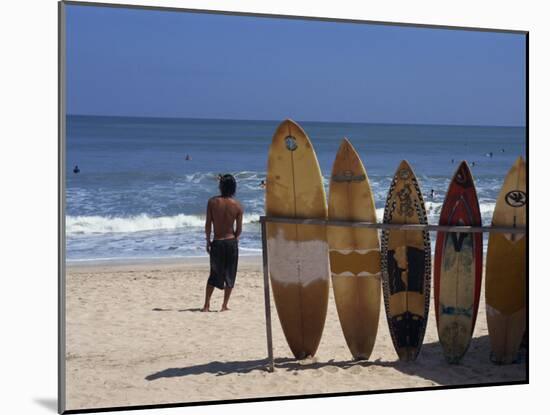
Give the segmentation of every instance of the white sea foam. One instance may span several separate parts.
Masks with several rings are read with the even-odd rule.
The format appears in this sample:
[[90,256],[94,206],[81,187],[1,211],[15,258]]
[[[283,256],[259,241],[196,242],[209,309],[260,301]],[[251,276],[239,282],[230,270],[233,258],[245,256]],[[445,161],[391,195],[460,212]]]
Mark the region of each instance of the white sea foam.
[[[196,184],[206,182],[210,184],[213,181],[217,180],[219,172],[215,172],[197,172],[185,175],[183,182],[187,184],[192,183]],[[254,182],[258,188],[259,180],[265,179],[265,172],[245,171],[238,172],[232,172],[238,183],[245,182]]]
[[[129,233],[145,231],[164,230],[171,230],[192,227],[204,227],[205,216],[180,214],[174,216],[154,217],[144,214],[135,216],[127,217],[80,216],[68,216],[66,219],[66,228],[67,234],[94,234],[117,233]],[[259,221],[259,215],[255,214],[244,214],[243,223],[253,223]]]

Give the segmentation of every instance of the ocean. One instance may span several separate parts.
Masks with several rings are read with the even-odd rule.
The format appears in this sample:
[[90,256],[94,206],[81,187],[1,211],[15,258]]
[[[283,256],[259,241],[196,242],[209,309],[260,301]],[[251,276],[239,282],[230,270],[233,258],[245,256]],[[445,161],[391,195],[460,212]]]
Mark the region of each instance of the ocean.
[[[68,115],[67,120],[66,159],[66,227],[67,261],[206,256],[204,236],[204,222],[207,200],[218,193],[217,174],[232,173],[237,179],[237,196],[245,210],[243,233],[240,243],[240,255],[260,255],[261,251],[259,217],[264,211],[264,191],[259,184],[266,176],[267,155],[273,133],[280,121],[264,121],[119,117]],[[526,156],[526,132],[524,127],[456,126],[342,123],[298,121],[312,141],[320,164],[328,194],[328,182],[333,161],[342,137],[349,138],[362,158],[374,192],[378,219],[382,219],[386,194],[395,170],[402,159],[407,159],[418,177],[429,214],[429,223],[436,224],[450,179],[461,160],[470,161],[478,193],[483,224],[490,225],[496,199],[506,173],[519,155]],[[431,188],[436,192],[433,201],[430,196]],[[80,172],[72,172],[77,164]],[[436,243],[432,237],[432,250]]]

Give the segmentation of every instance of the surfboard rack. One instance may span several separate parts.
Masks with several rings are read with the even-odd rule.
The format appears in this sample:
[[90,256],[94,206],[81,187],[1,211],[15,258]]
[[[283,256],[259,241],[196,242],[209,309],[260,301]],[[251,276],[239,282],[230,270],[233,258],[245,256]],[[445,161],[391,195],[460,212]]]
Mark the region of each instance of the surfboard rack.
[[421,231],[462,233],[496,233],[519,234],[526,234],[526,227],[477,226],[449,226],[425,224],[394,224],[353,221],[341,221],[317,219],[280,217],[260,216],[262,247],[265,310],[268,359],[267,371],[274,372],[274,366],[271,317],[271,308],[268,264],[266,228],[268,222],[293,224],[335,226],[359,228],[366,228],[388,230]]
[[296,218],[276,217],[260,216],[260,223],[266,223],[266,222],[281,223],[311,225],[340,226],[345,227],[398,230],[423,231],[433,231],[463,233],[497,233],[520,234],[525,234],[527,229],[523,226],[519,227],[481,226],[450,226],[426,224],[395,224],[383,223],[344,221],[327,220],[319,219]]

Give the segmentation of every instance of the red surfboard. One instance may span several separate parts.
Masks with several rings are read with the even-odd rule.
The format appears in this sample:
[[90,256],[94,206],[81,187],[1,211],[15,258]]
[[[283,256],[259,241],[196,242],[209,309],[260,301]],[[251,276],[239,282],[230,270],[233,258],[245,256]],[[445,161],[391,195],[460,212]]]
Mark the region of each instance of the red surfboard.
[[[466,233],[438,232],[436,242],[434,273],[434,294],[436,318],[439,338],[446,358],[449,363],[458,363],[467,351],[473,334],[479,304],[482,274],[482,233]],[[441,211],[439,225],[481,226],[481,218],[478,200],[473,178],[466,161],[462,161],[452,179]]]

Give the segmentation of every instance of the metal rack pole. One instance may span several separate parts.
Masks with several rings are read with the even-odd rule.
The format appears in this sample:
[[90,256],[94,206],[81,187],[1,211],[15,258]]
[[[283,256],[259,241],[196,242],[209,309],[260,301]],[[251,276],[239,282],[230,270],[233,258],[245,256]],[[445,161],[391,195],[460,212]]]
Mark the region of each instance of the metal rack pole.
[[266,324],[268,359],[268,371],[273,373],[274,369],[273,347],[272,340],[271,312],[270,297],[269,278],[268,265],[266,230],[266,221],[262,221],[261,224],[262,249],[263,265],[264,289],[265,314]]

